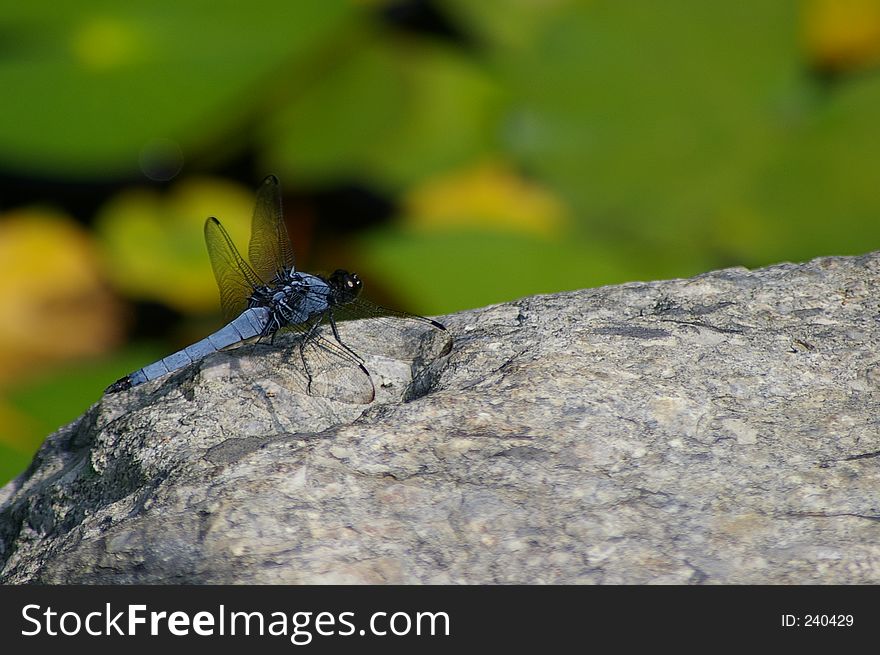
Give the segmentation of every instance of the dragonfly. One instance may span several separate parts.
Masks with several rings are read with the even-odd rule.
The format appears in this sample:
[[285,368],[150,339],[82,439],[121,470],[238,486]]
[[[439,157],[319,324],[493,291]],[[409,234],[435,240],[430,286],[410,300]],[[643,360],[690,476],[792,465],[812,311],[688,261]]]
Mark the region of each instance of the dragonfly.
[[427,338],[435,344],[434,354],[448,354],[452,342],[444,325],[436,320],[375,304],[361,297],[363,282],[356,273],[339,268],[330,275],[312,274],[297,270],[291,242],[283,218],[279,180],[271,174],[262,183],[257,193],[248,252],[250,264],[242,257],[217,217],[208,217],[204,227],[205,241],[220,294],[220,301],[226,324],[216,332],[197,342],[123,377],[107,388],[107,393],[117,393],[162,377],[199,361],[216,352],[255,342],[273,344],[278,333],[293,333],[296,355],[299,359],[307,393],[353,403],[369,403],[375,399],[375,385],[362,357],[342,339],[340,326],[370,318],[382,343],[386,346],[409,339],[423,341]]

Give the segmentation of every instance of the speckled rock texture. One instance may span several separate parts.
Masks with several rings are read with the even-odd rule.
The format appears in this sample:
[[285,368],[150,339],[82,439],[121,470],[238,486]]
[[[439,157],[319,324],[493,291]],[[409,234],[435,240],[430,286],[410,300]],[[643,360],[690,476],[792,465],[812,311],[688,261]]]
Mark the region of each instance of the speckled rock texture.
[[[535,297],[445,317],[455,343],[449,355],[410,361],[368,357],[380,395],[372,405],[347,405],[292,392],[276,382],[292,375],[296,360],[282,343],[268,352],[224,352],[178,374],[99,401],[84,416],[49,437],[27,472],[0,491],[0,581],[17,583],[880,583],[880,253],[854,258],[827,258],[751,271],[737,267],[688,279],[629,284]],[[247,376],[249,361],[273,356],[274,377]]]

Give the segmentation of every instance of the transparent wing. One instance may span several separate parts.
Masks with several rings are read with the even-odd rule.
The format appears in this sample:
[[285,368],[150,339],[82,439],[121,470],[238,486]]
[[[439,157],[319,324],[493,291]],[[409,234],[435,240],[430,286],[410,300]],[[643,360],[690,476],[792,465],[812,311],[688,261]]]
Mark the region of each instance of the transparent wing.
[[372,402],[375,397],[375,389],[371,376],[358,356],[342,347],[331,337],[325,338],[319,331],[310,333],[309,325],[286,326],[282,331],[292,333],[298,337],[291,345],[288,356],[295,369],[303,376],[305,390],[308,394],[350,403],[365,404]]
[[204,231],[209,256],[220,293],[221,306],[226,320],[232,320],[247,308],[248,298],[256,287],[264,284],[239,254],[227,232],[216,218],[211,217],[206,220]]
[[295,262],[291,244],[283,218],[279,180],[273,175],[266,177],[257,193],[257,198],[252,221],[252,228],[249,246],[249,258],[255,272],[265,281],[271,282],[279,271],[294,268]]
[[[344,342],[357,350],[404,359],[422,356],[435,357],[447,354],[452,347],[452,338],[441,323],[429,318],[381,306],[361,298],[356,298],[352,302],[334,307],[333,316],[337,323]],[[356,325],[351,322],[359,321]]]

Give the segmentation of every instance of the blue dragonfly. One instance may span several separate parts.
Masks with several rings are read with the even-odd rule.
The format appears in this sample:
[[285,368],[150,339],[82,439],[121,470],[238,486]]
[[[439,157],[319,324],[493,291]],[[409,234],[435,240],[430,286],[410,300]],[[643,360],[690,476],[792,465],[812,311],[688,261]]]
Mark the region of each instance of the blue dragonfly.
[[221,306],[227,323],[216,332],[197,342],[123,377],[108,388],[107,393],[120,392],[179,370],[216,352],[252,342],[271,344],[279,332],[292,332],[308,394],[354,403],[370,403],[375,397],[375,386],[362,357],[343,341],[339,327],[342,322],[371,319],[378,324],[375,331],[385,345],[408,340],[423,340],[428,336],[440,344],[436,354],[447,353],[453,344],[444,326],[435,320],[377,305],[359,296],[364,283],[356,273],[340,269],[328,276],[298,271],[283,218],[279,180],[270,174],[258,189],[248,253],[250,265],[239,253],[227,232],[215,217],[207,218],[204,230],[207,248],[220,293]]

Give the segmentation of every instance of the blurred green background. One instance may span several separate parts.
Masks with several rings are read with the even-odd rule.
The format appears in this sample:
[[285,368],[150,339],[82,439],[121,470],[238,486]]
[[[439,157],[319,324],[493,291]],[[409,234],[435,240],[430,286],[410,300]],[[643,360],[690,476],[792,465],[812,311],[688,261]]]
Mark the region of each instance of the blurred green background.
[[201,237],[205,217],[216,214],[245,250],[254,190],[267,173],[281,178],[288,223],[300,265],[307,270],[357,269],[373,299],[423,314],[444,313],[533,294],[641,279],[687,276],[727,265],[755,266],[822,255],[862,253],[880,247],[880,0],[629,0],[303,0],[122,3],[96,0],[26,3],[0,0],[0,482],[20,473],[45,435],[83,412],[112,380],[201,337],[219,325],[218,295]]

